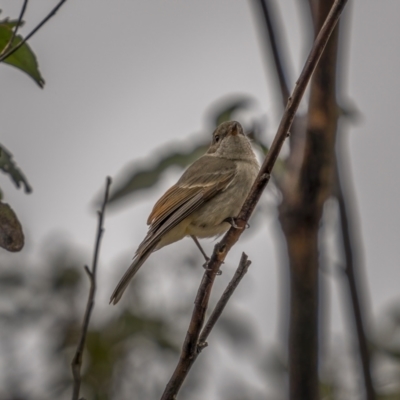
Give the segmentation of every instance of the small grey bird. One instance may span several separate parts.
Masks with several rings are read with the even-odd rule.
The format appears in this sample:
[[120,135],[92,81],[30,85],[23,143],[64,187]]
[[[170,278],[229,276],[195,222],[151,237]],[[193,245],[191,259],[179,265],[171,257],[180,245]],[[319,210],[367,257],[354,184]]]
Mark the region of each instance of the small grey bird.
[[111,296],[110,303],[116,304],[119,300],[133,277],[152,252],[182,239],[186,236],[191,236],[200,248],[197,238],[205,238],[219,236],[229,229],[230,223],[238,214],[246,198],[257,175],[260,167],[249,140],[245,135],[242,127],[236,120],[220,124],[214,132],[211,145],[205,154],[188,167],[176,184],[171,187],[156,203],[147,221],[149,228],[147,235],[137,249],[132,263],[121,279]]

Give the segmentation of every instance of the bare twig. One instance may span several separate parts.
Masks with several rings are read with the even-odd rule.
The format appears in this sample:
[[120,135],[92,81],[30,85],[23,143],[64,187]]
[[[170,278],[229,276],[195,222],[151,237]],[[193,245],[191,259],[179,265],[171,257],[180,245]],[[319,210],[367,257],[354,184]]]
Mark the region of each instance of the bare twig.
[[60,1],[50,12],[29,34],[20,42],[15,46],[9,50],[4,54],[0,56],[0,62],[4,61],[4,60],[15,52],[27,42],[47,21],[56,14],[59,9],[66,1],[67,0],[60,0]]
[[14,30],[10,39],[6,45],[0,53],[0,57],[4,55],[9,49],[15,38],[17,34],[17,32],[19,28],[22,23],[22,20],[27,6],[28,0],[24,0],[24,2],[21,9],[20,14],[18,19]]
[[198,348],[198,340],[203,324],[213,283],[221,265],[232,246],[238,241],[264,189],[269,181],[272,169],[288,133],[299,105],[308,83],[314,71],[323,51],[347,1],[348,0],[336,0],[330,12],[315,41],[301,74],[289,99],[276,135],[258,175],[237,219],[238,228],[231,227],[221,241],[216,244],[211,259],[205,272],[196,296],[194,309],[188,331],[184,342],[180,359],[173,375],[168,383],[161,400],[174,400],[187,374],[184,367],[190,358],[194,357]]
[[235,290],[246,273],[251,263],[247,256],[243,251],[240,261],[239,265],[235,273],[214,309],[204,327],[199,337],[198,350],[198,354],[202,348],[206,346],[206,341],[211,331],[214,327],[217,321],[221,315],[227,303]]
[[[186,377],[201,351],[208,345],[206,341],[210,333],[223,311],[227,303],[240,282],[246,273],[251,262],[246,254],[242,253],[239,265],[233,277],[216,305],[199,337],[198,341],[196,343],[196,350],[189,356],[182,351],[180,362],[175,370],[170,382],[176,379],[178,380]],[[168,385],[161,399],[172,399],[176,394],[169,393]]]
[[281,40],[278,41],[276,31],[277,33],[276,24],[274,27],[273,19],[276,22],[276,17],[275,17],[272,9],[273,7],[270,0],[257,0],[260,4],[268,33],[268,35],[272,53],[276,71],[279,81],[282,99],[283,107],[285,107],[288,99],[290,95],[290,91],[287,76],[288,76],[283,64],[281,52],[279,51],[278,44]]
[[101,238],[104,231],[103,225],[106,203],[107,205],[109,194],[109,190],[111,183],[111,178],[107,176],[106,183],[105,194],[101,209],[98,213],[98,226],[91,270],[86,265],[84,268],[89,278],[90,284],[90,288],[85,312],[83,320],[81,333],[77,348],[71,364],[74,383],[73,388],[72,400],[78,400],[81,382],[81,372],[82,360],[86,337],[92,310],[94,306],[94,301],[96,289],[96,279],[97,265],[99,253]]
[[341,175],[338,166],[337,159],[335,159],[335,193],[338,201],[341,227],[341,231],[345,261],[344,271],[347,277],[350,299],[352,306],[353,315],[359,348],[360,358],[362,366],[365,390],[367,400],[375,400],[376,396],[371,375],[370,362],[370,357],[364,325],[364,313],[362,309],[362,304],[360,299],[359,288],[357,284],[357,277],[359,270],[353,250],[353,245],[355,241],[352,232],[348,215],[346,197],[341,180]]
[[[283,51],[287,46],[284,42],[282,32],[282,26],[277,8],[277,2],[273,0],[254,0],[254,3],[259,3],[259,8],[261,8],[263,19],[258,18],[259,21],[263,21],[264,28],[267,34],[265,40],[269,45],[272,55],[275,72],[278,78],[280,88],[280,92],[283,108],[285,108],[290,94],[288,74],[288,69],[285,65],[282,57]],[[274,174],[274,182],[279,190],[283,193],[283,179],[285,175],[291,174],[291,170],[296,160],[302,157],[303,151],[305,125],[297,114],[293,121],[289,138],[289,145],[290,151],[289,155],[283,162],[285,171],[287,171],[287,174]],[[270,60],[266,59],[267,72],[271,71]],[[293,168],[297,169],[297,165]]]

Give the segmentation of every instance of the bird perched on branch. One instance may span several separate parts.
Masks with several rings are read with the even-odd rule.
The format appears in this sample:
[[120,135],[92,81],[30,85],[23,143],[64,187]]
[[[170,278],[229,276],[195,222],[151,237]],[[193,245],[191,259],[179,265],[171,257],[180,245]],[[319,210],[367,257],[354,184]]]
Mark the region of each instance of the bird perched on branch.
[[202,249],[197,239],[219,236],[228,230],[231,225],[235,226],[234,219],[238,214],[246,198],[257,175],[260,167],[249,140],[245,135],[242,127],[237,121],[229,121],[219,125],[212,135],[212,142],[206,154],[201,157],[188,167],[176,184],[171,187],[156,203],[147,221],[149,227],[147,235],[137,249],[132,263],[121,279],[111,296],[110,303],[117,304],[130,281],[153,251],[180,240],[187,236],[191,236],[207,260],[208,258]]

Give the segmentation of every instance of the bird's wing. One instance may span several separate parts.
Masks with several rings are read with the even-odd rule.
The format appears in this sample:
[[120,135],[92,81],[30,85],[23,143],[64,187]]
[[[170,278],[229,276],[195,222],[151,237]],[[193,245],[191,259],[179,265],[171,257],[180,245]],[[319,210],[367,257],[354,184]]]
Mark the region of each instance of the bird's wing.
[[221,169],[221,160],[211,156],[203,156],[189,167],[178,182],[169,189],[158,201],[155,205],[147,221],[150,226],[148,233],[145,239],[139,247],[138,253],[142,253],[160,239],[165,234],[218,193],[226,189],[232,182],[237,172],[236,164],[233,161],[225,160],[224,165]]
[[145,261],[156,247],[162,236],[168,232],[215,195],[224,190],[231,184],[237,172],[236,164],[226,159],[221,168],[221,160],[211,156],[206,155],[201,158],[191,165],[182,176],[179,181],[164,194],[155,205],[148,219],[149,230],[145,238],[139,247],[132,263],[118,284],[109,300],[115,304],[118,302],[130,281]]

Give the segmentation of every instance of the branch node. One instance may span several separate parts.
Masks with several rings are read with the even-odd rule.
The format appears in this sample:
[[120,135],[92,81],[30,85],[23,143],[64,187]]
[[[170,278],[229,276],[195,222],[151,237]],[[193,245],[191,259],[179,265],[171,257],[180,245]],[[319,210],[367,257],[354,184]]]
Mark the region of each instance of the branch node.
[[[205,263],[203,266],[206,271],[210,271],[214,270],[211,268],[206,267],[208,266],[208,263]],[[217,273],[215,274],[218,276],[222,275],[222,273],[221,269],[218,269]]]
[[86,265],[85,264],[84,269],[88,276],[91,281],[93,279],[93,275],[88,266]]
[[202,341],[198,343],[197,348],[197,353],[200,354],[203,349],[208,346],[208,343],[206,341]]
[[224,220],[224,222],[230,223],[229,224],[236,229],[245,229],[241,227],[239,226],[238,226],[236,222],[239,221],[239,218],[229,217]]

